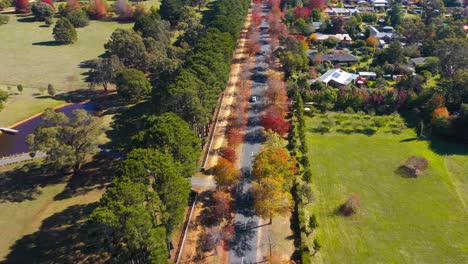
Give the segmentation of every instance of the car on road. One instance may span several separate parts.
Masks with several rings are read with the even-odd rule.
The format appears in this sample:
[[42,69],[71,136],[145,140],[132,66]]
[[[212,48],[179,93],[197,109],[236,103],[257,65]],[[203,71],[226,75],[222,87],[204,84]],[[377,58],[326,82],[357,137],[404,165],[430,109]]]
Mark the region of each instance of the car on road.
[[251,102],[256,102],[258,100],[257,96],[251,96],[250,101]]

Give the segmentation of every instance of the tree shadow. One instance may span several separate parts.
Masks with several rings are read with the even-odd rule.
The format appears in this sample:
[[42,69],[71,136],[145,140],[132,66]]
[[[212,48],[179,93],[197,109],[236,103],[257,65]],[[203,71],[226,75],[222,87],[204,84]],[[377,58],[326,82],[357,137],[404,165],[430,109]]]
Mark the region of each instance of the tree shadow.
[[410,169],[403,165],[400,166],[393,172],[397,175],[404,178],[417,178],[417,174],[416,176]]
[[16,17],[21,17],[17,19],[17,22],[25,23],[29,23],[36,22],[36,20],[34,16],[30,15],[20,16],[19,15]]
[[430,141],[430,148],[436,153],[440,155],[468,155],[468,145],[462,143],[458,143],[446,141],[442,139],[436,138],[431,138]]
[[263,143],[265,140],[264,132],[263,128],[259,127],[261,128],[253,129],[253,130],[246,133],[245,132],[244,139],[244,143],[255,144],[259,143]]
[[250,220],[246,222],[238,222],[234,223],[234,233],[229,242],[229,246],[232,251],[239,257],[244,256],[246,252],[252,251],[252,246],[250,243],[257,232],[249,226],[256,225],[255,221]]
[[6,258],[6,263],[97,263],[104,260],[101,250],[102,246],[100,241],[90,236],[90,224],[87,218],[92,211],[97,207],[98,203],[94,203],[75,205],[71,206],[60,212],[56,213],[43,221],[39,231],[24,236],[20,239],[11,247],[11,251]]
[[114,170],[113,171],[115,161],[117,161],[102,154],[97,154],[91,162],[84,164],[80,173],[72,175],[63,191],[54,197],[54,200],[61,200],[70,198],[75,196],[84,195],[89,192],[95,189],[102,189],[106,187],[111,181]]
[[37,46],[58,46],[63,45],[63,43],[55,41],[56,40],[53,40],[49,41],[45,41],[32,43],[32,45]]
[[418,138],[412,137],[414,138],[409,138],[401,140],[400,142],[402,143],[406,142],[410,142],[418,140]]
[[209,191],[207,191],[200,194],[199,199],[199,200],[202,204],[203,211],[197,217],[197,222],[200,222],[203,226],[208,227],[210,227],[218,225],[221,221],[222,220],[221,215],[217,215],[214,207],[215,203],[215,200],[213,196],[213,192]]
[[40,189],[47,186],[65,182],[67,178],[59,173],[50,173],[53,169],[43,164],[35,163],[29,163],[11,171],[0,173],[0,202],[17,202],[19,203],[28,200],[33,200],[42,193]]
[[234,212],[235,212],[242,215],[246,217],[251,217],[255,216],[254,202],[254,198],[250,190],[249,190],[245,192],[237,191],[234,194]]

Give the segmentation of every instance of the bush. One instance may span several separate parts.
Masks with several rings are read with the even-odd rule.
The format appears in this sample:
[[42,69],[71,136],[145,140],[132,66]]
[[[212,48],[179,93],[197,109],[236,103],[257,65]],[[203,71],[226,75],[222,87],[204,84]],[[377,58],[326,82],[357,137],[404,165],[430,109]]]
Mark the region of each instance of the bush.
[[345,109],[345,113],[352,114],[356,113],[355,112],[353,108],[349,106]]
[[310,264],[312,263],[310,249],[309,250],[308,246],[304,245],[301,249],[301,263],[304,264]]
[[342,215],[347,216],[351,216],[351,215],[356,213],[358,210],[360,206],[360,201],[358,197],[356,195],[352,194],[347,198],[347,199],[345,203],[340,206],[339,211]]
[[32,4],[31,9],[31,10],[34,15],[36,20],[39,21],[45,21],[46,18],[52,18],[55,13],[55,11],[53,7],[52,7],[48,4],[41,2],[36,2]]
[[412,157],[408,158],[403,166],[407,171],[410,175],[416,177],[425,170],[426,170],[428,166],[428,162],[425,158],[416,156],[410,156]]
[[76,42],[77,40],[77,33],[75,29],[68,19],[66,18],[60,18],[57,22],[53,30],[54,39],[58,42],[66,44]]
[[80,9],[76,10],[72,10],[72,11],[68,13],[67,17],[74,27],[84,27],[89,25],[89,18],[86,12]]
[[5,15],[0,15],[0,25],[5,24],[7,24],[9,21],[9,17]]
[[327,133],[331,130],[330,129],[327,125],[322,125],[314,129],[314,132],[321,133]]
[[309,168],[307,169],[306,169],[303,175],[303,180],[307,182],[311,182],[312,176],[312,174],[310,168]]
[[49,17],[45,18],[45,25],[49,27],[52,25],[53,25],[54,21],[52,17]]

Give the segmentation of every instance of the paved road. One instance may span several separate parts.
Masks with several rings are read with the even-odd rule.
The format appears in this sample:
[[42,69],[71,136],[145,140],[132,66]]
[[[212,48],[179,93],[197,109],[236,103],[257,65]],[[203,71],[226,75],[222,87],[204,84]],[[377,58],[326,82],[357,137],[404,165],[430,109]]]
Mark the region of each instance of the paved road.
[[[265,62],[266,56],[271,52],[270,49],[268,29],[268,25],[264,18],[261,25],[261,36],[260,40],[261,46],[261,51],[256,57],[256,62],[252,78],[253,82],[251,92],[251,96],[256,96],[260,99],[254,103],[250,103],[248,114],[248,121],[246,133],[244,140],[244,146],[242,156],[241,166],[243,177],[236,200],[235,211],[236,209],[235,220],[235,234],[232,240],[229,255],[229,259],[231,264],[256,263],[264,260],[264,256],[257,247],[259,218],[254,213],[252,197],[249,192],[251,176],[252,164],[256,155],[260,150],[263,140],[263,128],[260,123],[259,118],[264,105],[263,92],[267,87],[266,82],[266,71],[269,67]],[[264,5],[263,16],[268,12],[266,5]]]

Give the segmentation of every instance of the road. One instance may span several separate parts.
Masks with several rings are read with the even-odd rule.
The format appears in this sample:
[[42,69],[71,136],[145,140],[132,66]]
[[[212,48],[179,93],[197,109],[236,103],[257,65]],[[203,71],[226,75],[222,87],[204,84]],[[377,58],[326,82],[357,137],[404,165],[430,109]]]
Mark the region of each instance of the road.
[[[261,126],[259,118],[264,106],[263,91],[267,88],[266,81],[266,72],[268,65],[265,61],[270,52],[270,48],[268,29],[268,25],[264,18],[260,27],[261,31],[260,41],[261,50],[256,56],[256,62],[253,70],[251,96],[257,96],[258,101],[250,104],[248,112],[248,122],[243,144],[243,150],[241,164],[241,168],[243,179],[240,184],[235,203],[235,233],[230,246],[229,259],[231,264],[255,263],[263,261],[265,256],[258,247],[258,242],[259,219],[255,214],[253,207],[253,201],[249,191],[250,186],[252,166],[256,155],[258,153],[263,142],[263,127]],[[262,11],[263,18],[269,10],[265,4]]]

